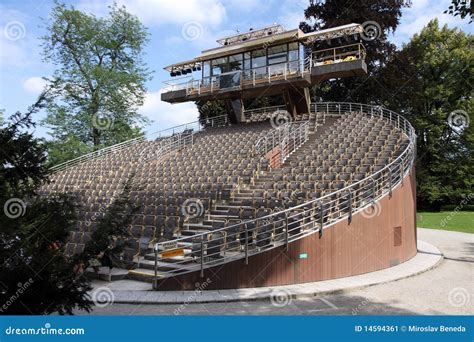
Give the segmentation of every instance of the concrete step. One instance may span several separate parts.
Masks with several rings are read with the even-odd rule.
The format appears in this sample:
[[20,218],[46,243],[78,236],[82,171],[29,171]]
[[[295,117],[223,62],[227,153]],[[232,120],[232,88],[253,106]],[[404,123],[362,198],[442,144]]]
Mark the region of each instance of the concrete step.
[[88,267],[90,268],[87,268],[85,273],[88,278],[104,280],[105,281],[114,281],[121,280],[126,278],[129,272],[128,270],[120,268],[115,267],[110,270],[109,267],[99,267],[99,272],[97,273],[94,271],[92,267]]

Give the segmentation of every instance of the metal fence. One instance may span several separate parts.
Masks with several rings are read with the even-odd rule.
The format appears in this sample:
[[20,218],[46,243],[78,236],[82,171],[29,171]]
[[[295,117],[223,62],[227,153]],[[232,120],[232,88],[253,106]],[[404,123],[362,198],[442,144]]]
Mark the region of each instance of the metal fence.
[[153,148],[156,149],[156,153],[162,153],[159,151],[169,151],[170,146],[184,146],[192,142],[192,135],[204,129],[212,127],[218,127],[228,125],[228,115],[223,115],[215,117],[191,122],[162,130],[122,142],[84,155],[54,166],[49,169],[51,173],[62,171],[70,167],[98,158],[104,157],[113,153],[116,153],[135,145],[146,141],[155,139],[159,142],[159,146],[154,145]]
[[[403,132],[409,140],[409,144],[396,159],[378,171],[363,179],[336,191],[329,191],[321,197],[296,206],[261,217],[244,221],[227,227],[191,236],[182,237],[174,240],[155,244],[155,284],[158,279],[199,271],[203,277],[204,269],[242,259],[248,264],[250,256],[280,247],[287,249],[291,242],[315,233],[322,237],[324,231],[337,222],[346,219],[350,222],[354,214],[372,205],[376,211],[377,201],[385,195],[391,196],[393,189],[400,184],[411,169],[416,155],[416,136],[413,128],[409,122],[399,114],[378,106],[350,103],[314,103],[310,106],[317,114],[334,115],[342,115],[355,112],[359,112],[371,117],[378,117],[386,119],[396,128]],[[173,260],[167,261],[167,255],[174,255]]]

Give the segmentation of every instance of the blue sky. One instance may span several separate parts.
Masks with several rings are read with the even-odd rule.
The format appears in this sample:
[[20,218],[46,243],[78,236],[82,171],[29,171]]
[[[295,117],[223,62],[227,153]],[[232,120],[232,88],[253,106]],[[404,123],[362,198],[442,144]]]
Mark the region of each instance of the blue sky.
[[[192,58],[202,50],[217,46],[216,39],[236,32],[265,26],[274,23],[279,23],[289,29],[297,27],[308,4],[309,0],[116,0],[117,3],[125,5],[129,11],[138,16],[149,29],[150,41],[147,47],[145,60],[150,68],[155,71],[153,79],[148,84],[148,92],[144,106],[139,111],[154,122],[145,129],[150,132],[197,119],[197,111],[193,103],[171,105],[160,101],[160,90],[163,86],[162,81],[169,79],[169,74],[161,68],[171,63]],[[45,83],[41,77],[50,76],[54,70],[53,66],[42,62],[39,37],[45,34],[41,18],[47,18],[54,0],[0,0],[0,108],[5,109],[5,117],[18,110],[24,111],[34,101]],[[403,11],[401,24],[391,39],[399,46],[420,30],[430,20],[437,17],[441,23],[472,33],[474,25],[468,25],[468,21],[442,13],[449,6],[450,0],[413,0],[412,7]],[[107,6],[113,1],[96,0],[65,1],[77,8],[99,16],[107,14]],[[47,137],[47,129],[39,126],[35,131],[38,136]],[[44,117],[44,113],[39,113],[36,122]]]

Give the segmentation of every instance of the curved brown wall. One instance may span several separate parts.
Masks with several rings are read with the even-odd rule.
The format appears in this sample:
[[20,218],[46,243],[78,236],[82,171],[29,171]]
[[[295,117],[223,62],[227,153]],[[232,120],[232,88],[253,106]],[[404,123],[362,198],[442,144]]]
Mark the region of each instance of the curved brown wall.
[[[210,278],[211,282],[205,289],[224,289],[283,285],[317,281],[351,276],[387,268],[410,259],[417,254],[416,237],[416,209],[415,176],[414,169],[405,178],[403,184],[394,189],[391,198],[387,195],[379,201],[379,215],[371,218],[365,217],[359,212],[353,216],[351,225],[345,219],[324,230],[323,238],[316,233],[291,243],[287,252],[283,247],[250,257],[248,265],[244,265],[244,260],[235,261],[227,264],[204,270],[204,279]],[[197,283],[203,282],[198,272],[161,280],[157,284],[157,290],[194,290]],[[307,259],[299,259],[300,253],[307,253]]]

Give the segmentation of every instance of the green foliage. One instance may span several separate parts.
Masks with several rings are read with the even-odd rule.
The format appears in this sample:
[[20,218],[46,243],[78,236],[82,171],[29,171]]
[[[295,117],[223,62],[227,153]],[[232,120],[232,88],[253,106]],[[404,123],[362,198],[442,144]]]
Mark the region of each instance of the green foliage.
[[458,15],[463,19],[469,15],[471,23],[473,19],[473,15],[471,5],[471,1],[465,0],[452,0],[452,4],[449,7],[444,13],[448,13],[454,16],[458,16]]
[[135,209],[130,203],[128,184],[117,200],[113,201],[110,206],[104,208],[105,218],[98,220],[98,228],[82,254],[71,257],[65,257],[64,250],[69,231],[73,230],[76,213],[72,198],[64,194],[51,194],[47,197],[37,195],[39,187],[50,179],[46,165],[46,148],[42,140],[34,138],[29,131],[36,126],[30,118],[47,104],[48,93],[43,93],[26,114],[16,113],[0,127],[0,142],[2,149],[0,155],[0,205],[3,210],[0,214],[0,270],[2,276],[0,280],[0,314],[72,314],[74,310],[91,310],[91,303],[88,293],[91,289],[90,282],[80,270],[82,264],[87,264],[91,257],[99,255],[108,248],[111,236],[122,237],[126,236],[126,228]]
[[351,2],[350,7],[345,0],[334,0],[320,1],[310,0],[310,5],[305,11],[306,22],[300,23],[300,28],[305,32],[309,32],[354,23],[362,24],[371,21],[376,23],[381,27],[377,39],[363,42],[367,52],[366,62],[368,67],[368,77],[353,77],[327,80],[320,85],[313,87],[312,92],[313,97],[327,101],[339,101],[369,103],[378,101],[379,86],[376,80],[376,75],[390,57],[396,50],[396,46],[387,40],[388,34],[395,31],[400,21],[402,7],[411,6],[411,0],[362,0]]
[[[417,162],[418,204],[422,208],[439,210],[443,204],[459,202],[472,192],[472,175],[474,171],[472,156],[474,139],[473,126],[474,101],[472,97],[472,85],[474,81],[474,67],[472,63],[474,59],[473,44],[473,36],[455,29],[450,29],[446,26],[439,28],[437,20],[433,20],[394,56],[380,75],[379,82],[383,88],[392,89],[392,93],[387,93],[383,98],[384,103],[390,108],[406,115],[415,127],[418,136],[417,143],[418,151]],[[463,121],[460,126],[452,120],[453,116]]]
[[128,13],[125,9],[114,4],[106,18],[98,18],[93,15],[87,14],[61,3],[56,3],[46,24],[48,34],[42,38],[44,60],[58,67],[49,81],[53,90],[47,110],[48,114],[43,123],[49,127],[54,140],[48,145],[51,158],[56,162],[96,149],[139,136],[141,132],[140,127],[149,121],[136,111],[142,104],[146,93],[145,84],[151,74],[143,62],[143,49],[148,40],[148,34],[145,28],[136,17]]
[[248,110],[261,108],[262,107],[267,107],[272,106],[283,105],[285,104],[283,98],[283,96],[261,96],[256,98],[255,98],[244,101],[244,108]]
[[201,121],[205,121],[206,119],[215,117],[227,114],[225,103],[223,100],[209,100],[207,101],[197,101],[196,104],[198,109],[199,115],[199,120]]
[[70,313],[75,309],[89,310],[90,306],[86,293],[90,288],[89,282],[83,277],[75,275],[74,262],[64,257],[60,249],[55,246],[63,246],[67,236],[67,229],[72,226],[74,215],[74,207],[66,196],[52,196],[48,198],[40,198],[36,196],[36,189],[44,182],[48,181],[47,170],[45,166],[46,151],[40,140],[34,138],[28,130],[34,126],[30,116],[45,104],[43,94],[37,103],[25,115],[17,113],[0,128],[0,142],[2,149],[0,156],[0,203],[3,209],[0,218],[0,271],[2,275],[0,283],[0,302],[4,304],[0,308],[1,314],[49,314],[55,312],[61,314]]
[[120,254],[124,246],[125,240],[129,237],[128,226],[131,221],[132,217],[139,209],[131,200],[130,196],[131,180],[129,180],[122,191],[118,198],[112,202],[108,208],[101,209],[105,214],[104,218],[99,221],[96,229],[91,236],[91,240],[86,245],[83,253],[78,256],[78,259],[83,261],[87,265],[89,261],[109,248],[112,254],[116,256]]
[[423,228],[438,229],[443,230],[454,231],[458,231],[468,233],[474,233],[474,211],[460,211],[456,210],[454,211],[444,211],[435,213],[431,212],[421,212],[417,213],[417,226]]

